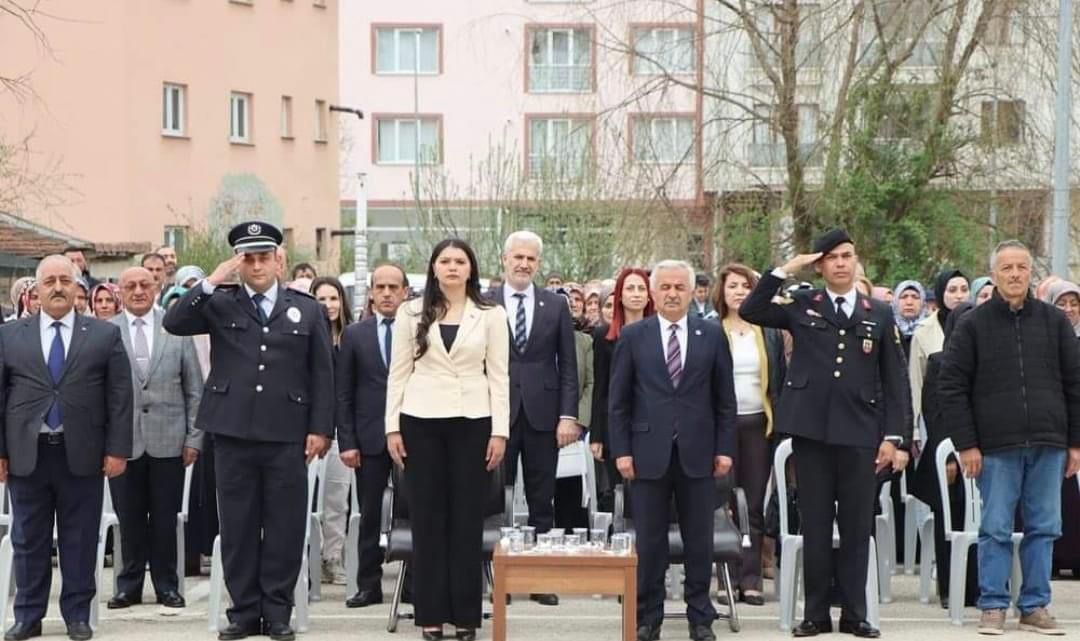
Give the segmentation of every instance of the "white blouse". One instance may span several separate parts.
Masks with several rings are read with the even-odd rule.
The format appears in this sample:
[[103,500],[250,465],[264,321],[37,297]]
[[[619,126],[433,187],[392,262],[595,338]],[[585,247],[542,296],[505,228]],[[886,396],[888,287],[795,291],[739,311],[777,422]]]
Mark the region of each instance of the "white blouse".
[[735,392],[737,401],[737,415],[748,415],[760,413],[764,411],[761,383],[761,364],[756,332],[750,331],[741,335],[736,332],[730,333]]

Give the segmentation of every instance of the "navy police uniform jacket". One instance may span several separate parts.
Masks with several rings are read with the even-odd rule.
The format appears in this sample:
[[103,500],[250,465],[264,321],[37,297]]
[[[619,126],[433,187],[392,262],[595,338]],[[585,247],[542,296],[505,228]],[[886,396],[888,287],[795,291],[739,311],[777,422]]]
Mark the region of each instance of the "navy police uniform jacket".
[[752,324],[788,330],[792,336],[794,347],[776,414],[776,430],[782,434],[802,437],[829,444],[877,449],[885,435],[903,436],[905,447],[910,443],[913,421],[907,369],[892,311],[888,304],[859,295],[850,316],[846,319],[838,316],[831,299],[823,289],[797,291],[782,302],[773,301],[784,281],[771,273],[766,273],[738,309],[740,316]]
[[242,439],[271,442],[302,442],[310,432],[332,437],[334,424],[333,351],[327,318],[321,305],[309,295],[279,287],[276,303],[265,327],[244,287],[222,285],[209,296],[197,284],[169,309],[163,322],[166,331],[178,335],[209,334],[211,339],[211,365],[195,425],[206,432]]

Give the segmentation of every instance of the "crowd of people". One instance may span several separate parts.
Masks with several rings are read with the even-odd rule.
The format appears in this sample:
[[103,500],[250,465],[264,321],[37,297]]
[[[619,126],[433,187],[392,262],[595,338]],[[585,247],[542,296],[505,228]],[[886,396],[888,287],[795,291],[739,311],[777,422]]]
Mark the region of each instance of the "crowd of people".
[[[392,478],[407,487],[414,549],[405,591],[424,639],[475,637],[482,620],[484,486],[495,479],[524,485],[529,523],[538,533],[589,526],[580,477],[559,478],[560,450],[587,446],[596,466],[599,511],[612,511],[616,486],[626,487],[636,526],[638,640],[658,639],[662,625],[670,504],[674,501],[685,550],[684,594],[691,640],[714,640],[711,586],[715,479],[728,479],[748,496],[750,537],[734,570],[734,599],[760,607],[777,555],[764,525],[770,475],[793,475],[804,542],[806,610],[795,637],[832,632],[831,605],[840,603],[839,631],[873,639],[881,633],[868,622],[864,587],[878,487],[906,471],[911,492],[934,514],[938,595],[947,608],[950,557],[933,452],[949,438],[959,454],[946,463],[953,520],[963,520],[963,477],[976,479],[983,501],[976,560],[969,565],[967,599],[981,611],[980,633],[998,634],[1005,630],[1013,531],[1021,531],[1020,627],[1051,635],[1063,632],[1049,612],[1051,572],[1080,563],[1053,547],[1077,484],[1063,481],[1080,467],[1080,286],[1053,276],[1032,287],[1033,255],[1015,240],[997,246],[983,278],[944,268],[928,287],[913,279],[878,288],[867,279],[853,240],[841,229],[822,234],[810,252],[762,272],[738,263],[723,265],[714,280],[680,259],[618,269],[613,278],[575,282],[543,270],[544,240],[530,231],[513,232],[503,246],[503,271],[482,289],[478,258],[467,242],[449,238],[433,247],[422,292],[413,292],[405,268],[388,262],[371,272],[366,310],[355,322],[346,288],[306,263],[287,271],[280,229],[257,220],[235,227],[227,237],[235,254],[208,274],[195,265],[179,266],[172,247],[157,248],[113,283],[96,281],[78,249],[42,259],[35,276],[17,280],[10,291],[14,313],[0,329],[0,475],[10,491],[17,591],[10,641],[39,636],[48,601],[53,516],[63,584],[59,603],[71,639],[89,639],[96,539],[79,534],[98,530],[104,474],[120,522],[122,554],[110,610],[141,605],[147,568],[157,604],[183,608],[182,574],[196,574],[220,532],[225,581],[232,603],[220,640],[259,635],[287,641],[306,523],[307,463],[325,456],[322,580],[343,585],[350,482],[357,483],[360,515],[355,585],[344,605],[357,609],[382,602],[381,498]],[[174,534],[186,467],[194,465],[186,568],[179,568]],[[774,448],[792,438],[793,470],[772,470]],[[531,594],[540,605],[558,606],[557,594]],[[840,554],[833,557],[834,521],[840,536]]]

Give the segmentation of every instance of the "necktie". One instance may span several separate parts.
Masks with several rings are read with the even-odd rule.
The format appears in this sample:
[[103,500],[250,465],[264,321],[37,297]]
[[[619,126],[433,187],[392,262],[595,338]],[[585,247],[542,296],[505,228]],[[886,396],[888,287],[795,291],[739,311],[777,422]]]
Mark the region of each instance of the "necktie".
[[516,293],[512,296],[518,300],[515,323],[514,336],[515,347],[522,353],[525,349],[527,339],[526,332],[525,293]]
[[678,387],[682,373],[681,350],[678,337],[678,326],[674,324],[670,326],[670,334],[667,349],[666,362],[668,373],[674,387]]
[[839,318],[843,319],[847,319],[848,315],[844,309],[845,300],[843,296],[839,296],[835,298],[836,306],[836,311]]
[[[50,349],[47,363],[50,376],[54,384],[59,383],[65,360],[65,352],[61,332],[62,322],[55,321],[51,325],[56,331]],[[45,422],[49,428],[55,430],[62,424],[62,416],[58,398],[55,398],[48,411]]]
[[384,363],[388,368],[392,353],[392,325],[395,319],[391,318],[386,318],[381,321],[385,329],[383,344],[384,353],[383,356]]
[[267,298],[261,293],[256,293],[251,297],[253,302],[255,305],[259,319],[263,325],[267,325],[268,319],[267,315],[261,303]]
[[148,372],[148,368],[150,357],[148,342],[144,329],[145,321],[141,318],[135,318],[134,323],[136,328],[132,340],[135,359],[141,378],[145,380]]

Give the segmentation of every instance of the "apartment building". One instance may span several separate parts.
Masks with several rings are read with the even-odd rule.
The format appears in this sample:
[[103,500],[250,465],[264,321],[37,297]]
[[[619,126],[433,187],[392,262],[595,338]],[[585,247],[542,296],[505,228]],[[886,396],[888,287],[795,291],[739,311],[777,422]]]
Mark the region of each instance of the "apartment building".
[[[493,203],[491,218],[498,216],[494,203],[563,197],[557,185],[590,175],[588,191],[573,194],[600,200],[656,200],[657,206],[693,208],[700,197],[700,101],[691,87],[702,68],[698,13],[679,4],[657,0],[617,3],[522,0],[471,0],[467,2],[407,0],[393,3],[345,3],[341,9],[341,94],[343,102],[363,107],[366,121],[346,124],[343,137],[343,210],[355,207],[355,175],[366,174],[371,258],[395,258],[410,242],[410,213],[430,202],[475,207],[477,203]],[[677,83],[664,81],[660,69],[669,71]]]
[[168,0],[52,0],[36,20],[45,42],[7,21],[0,43],[0,66],[8,76],[26,73],[32,92],[20,100],[11,94],[0,94],[0,134],[10,141],[27,138],[35,168],[62,174],[71,194],[53,208],[12,213],[67,234],[92,241],[170,243],[181,246],[192,229],[222,229],[249,216],[267,219],[285,227],[287,240],[309,257],[336,270],[336,245],[329,238],[339,219],[338,126],[330,107],[338,102],[338,0],[200,0],[191,3]]

